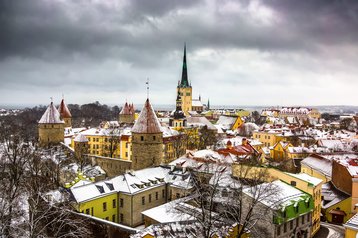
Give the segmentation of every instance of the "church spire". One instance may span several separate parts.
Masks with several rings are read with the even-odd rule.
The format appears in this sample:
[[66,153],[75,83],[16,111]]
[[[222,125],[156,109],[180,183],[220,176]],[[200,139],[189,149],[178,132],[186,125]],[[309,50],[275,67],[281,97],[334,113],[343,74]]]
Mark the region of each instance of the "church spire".
[[182,75],[179,87],[190,87],[190,85],[188,79],[187,69],[186,54],[186,42],[184,45],[184,53],[183,60]]

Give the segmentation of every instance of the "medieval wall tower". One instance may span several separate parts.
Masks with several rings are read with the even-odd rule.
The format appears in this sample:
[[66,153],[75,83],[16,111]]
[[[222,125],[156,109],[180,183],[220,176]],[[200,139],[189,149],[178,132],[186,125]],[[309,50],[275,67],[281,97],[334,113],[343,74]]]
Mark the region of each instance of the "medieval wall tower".
[[63,98],[59,107],[58,110],[59,111],[61,120],[65,121],[64,122],[64,127],[72,127],[72,116],[67,106],[64,101],[64,99]]
[[147,99],[141,112],[139,116],[132,129],[132,169],[137,170],[160,165],[163,159],[163,135],[160,124],[156,115],[148,99]]
[[44,147],[48,146],[52,144],[59,144],[59,143],[64,141],[64,121],[60,119],[60,114],[56,108],[53,104],[53,102],[51,102],[47,109],[41,118],[38,124],[39,140],[39,142],[40,146]]

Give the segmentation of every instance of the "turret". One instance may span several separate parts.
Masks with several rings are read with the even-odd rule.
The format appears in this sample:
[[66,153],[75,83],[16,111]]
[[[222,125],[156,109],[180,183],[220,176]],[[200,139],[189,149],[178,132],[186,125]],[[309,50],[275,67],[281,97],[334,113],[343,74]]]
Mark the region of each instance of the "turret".
[[132,124],[134,123],[135,117],[135,113],[133,103],[131,104],[129,104],[126,102],[119,114],[119,123]]
[[64,127],[72,127],[72,116],[67,106],[64,101],[64,99],[63,98],[58,109],[58,112],[59,110],[61,120],[63,120],[65,124],[64,123]]
[[132,169],[137,170],[160,165],[163,159],[163,135],[160,124],[156,115],[148,99],[147,99],[141,112],[139,116],[132,129]]
[[59,111],[56,108],[53,104],[53,102],[52,101],[41,118],[38,124],[39,140],[39,142],[40,146],[44,147],[48,146],[52,144],[59,144],[60,142],[64,142],[64,124],[65,124],[63,120],[61,120]]

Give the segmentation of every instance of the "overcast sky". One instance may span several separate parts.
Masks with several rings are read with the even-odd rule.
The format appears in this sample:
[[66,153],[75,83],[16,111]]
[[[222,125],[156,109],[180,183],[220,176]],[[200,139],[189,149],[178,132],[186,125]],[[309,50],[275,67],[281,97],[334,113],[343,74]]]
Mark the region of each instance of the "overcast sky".
[[63,93],[67,102],[80,104],[98,101],[102,103],[122,105],[126,101],[142,104],[146,97],[146,77],[150,79],[150,97],[153,104],[175,104],[176,86],[181,74],[183,46],[186,41],[189,79],[192,85],[194,97],[200,95],[205,103],[209,97],[212,105],[358,105],[358,1],[305,0],[263,0],[259,1],[201,0],[13,0],[0,0],[0,105],[9,104],[48,104],[51,96],[59,103]]

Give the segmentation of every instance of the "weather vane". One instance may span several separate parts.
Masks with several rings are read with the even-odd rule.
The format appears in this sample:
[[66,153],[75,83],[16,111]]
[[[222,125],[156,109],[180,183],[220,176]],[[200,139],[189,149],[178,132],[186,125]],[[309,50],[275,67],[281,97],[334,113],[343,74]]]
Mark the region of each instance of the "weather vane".
[[146,82],[147,88],[147,98],[149,98],[149,79],[148,77]]
[[53,102],[53,97],[50,97],[51,101],[52,104]]

